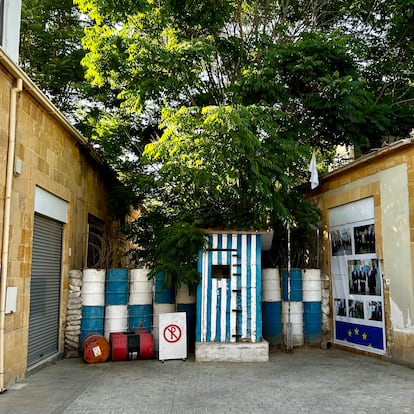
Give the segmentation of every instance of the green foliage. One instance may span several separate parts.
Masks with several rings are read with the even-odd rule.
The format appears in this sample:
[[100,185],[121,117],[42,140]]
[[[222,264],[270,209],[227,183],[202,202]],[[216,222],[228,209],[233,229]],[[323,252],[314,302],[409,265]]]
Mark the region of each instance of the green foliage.
[[206,247],[206,239],[204,234],[196,226],[182,222],[176,222],[169,226],[161,229],[159,235],[159,242],[154,247],[154,264],[149,276],[154,277],[157,273],[164,272],[169,283],[177,288],[183,285],[191,286],[199,281],[200,276],[197,270],[197,262],[199,252]]
[[85,50],[82,61],[87,79],[95,88],[97,102],[89,112],[89,123],[81,125],[119,174],[120,179],[134,192],[134,199],[120,196],[118,200],[145,206],[146,212],[130,230],[140,249],[137,253],[141,259],[156,266],[171,266],[167,270],[175,284],[196,276],[192,272],[179,270],[186,260],[178,254],[168,255],[175,248],[179,235],[190,240],[198,235],[195,230],[203,227],[286,228],[286,223],[295,223],[295,242],[299,249],[309,225],[318,222],[318,213],[304,201],[297,188],[308,180],[307,168],[313,148],[323,157],[330,155],[337,144],[354,145],[358,155],[380,146],[390,135],[405,136],[414,127],[413,46],[414,29],[411,3],[400,0],[373,2],[351,0],[326,2],[304,1],[231,1],[207,0],[182,2],[175,0],[75,0],[81,14],[88,16],[83,43]]
[[118,2],[115,11],[110,2],[77,0],[81,11],[89,13],[96,24],[86,30],[84,45],[88,51],[84,60],[88,77],[94,84],[118,90],[123,112],[134,114],[149,111],[155,122],[159,122],[162,107],[226,105],[236,104],[274,106],[289,114],[293,133],[306,134],[309,144],[324,151],[337,144],[353,144],[362,152],[378,146],[390,134],[406,135],[413,125],[412,102],[410,43],[404,44],[397,38],[397,34],[408,39],[412,31],[402,33],[404,21],[409,22],[409,16],[402,17],[402,4],[395,0],[386,6],[381,3],[373,5],[353,1],[324,3],[296,2],[222,2],[213,0],[197,2],[162,1]]
[[286,170],[294,163],[303,171],[309,157],[309,147],[298,140],[294,142],[282,138],[283,124],[287,119],[286,115],[275,109],[267,107],[236,105],[238,106],[211,106],[202,108],[192,107],[182,107],[178,110],[168,109],[163,110],[163,124],[164,132],[159,140],[147,145],[143,155],[143,161],[147,163],[159,163],[160,167],[157,171],[158,181],[164,183],[163,194],[167,193],[170,199],[177,193],[180,197],[182,207],[192,211],[209,213],[199,218],[206,227],[232,227],[261,228],[266,227],[272,211],[276,208],[282,220],[286,220],[291,214],[284,205],[284,194],[288,187],[293,188],[299,181],[301,176],[284,174]]
[[66,114],[72,116],[79,100],[85,95],[88,85],[84,83],[84,70],[80,63],[85,53],[80,42],[83,35],[83,23],[77,10],[73,5],[72,0],[62,0],[58,2],[51,0],[22,0],[22,10],[20,52],[20,64],[24,69],[49,96],[56,105]]
[[[412,95],[409,48],[400,42],[394,55],[389,53],[402,36],[403,21],[398,21],[394,12],[402,6],[399,2],[369,4],[361,1],[330,2],[222,1],[210,0],[194,2],[162,1],[118,2],[115,10],[112,3],[101,0],[76,0],[81,11],[88,14],[96,23],[86,30],[84,43],[87,53],[83,61],[88,79],[94,84],[118,91],[119,108],[103,116],[95,137],[114,164],[121,159],[118,168],[136,191],[147,212],[131,230],[140,248],[139,257],[156,265],[170,263],[174,281],[185,258],[166,252],[173,251],[182,230],[215,227],[263,228],[271,226],[280,232],[289,223],[295,223],[295,247],[303,250],[309,225],[319,220],[318,212],[306,203],[297,188],[308,179],[307,169],[312,148],[329,157],[336,144],[353,144],[361,154],[395,131],[406,135],[413,123]],[[128,129],[128,118],[136,131],[122,135],[121,128]],[[151,132],[151,141],[140,133],[148,128]],[[402,55],[406,66],[396,65]],[[132,152],[135,158],[124,163]],[[143,149],[142,156],[133,147]]]
[[139,220],[132,222],[124,228],[128,238],[142,248],[134,249],[129,252],[130,257],[134,262],[151,266],[150,277],[154,277],[157,273],[163,272],[166,276],[166,281],[177,288],[183,285],[191,286],[199,282],[199,274],[197,270],[198,253],[205,248],[207,239],[196,222],[191,224],[184,221],[180,221],[174,216],[168,217],[162,207],[158,206],[153,208]]

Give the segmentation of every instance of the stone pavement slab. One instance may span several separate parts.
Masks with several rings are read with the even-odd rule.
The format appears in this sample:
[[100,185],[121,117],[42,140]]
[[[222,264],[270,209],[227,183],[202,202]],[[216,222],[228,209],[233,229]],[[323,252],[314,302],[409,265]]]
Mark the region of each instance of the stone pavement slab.
[[0,396],[0,414],[49,414],[65,413],[70,414],[101,413],[180,413],[344,413],[414,413],[414,370],[408,367],[394,364],[375,358],[337,349],[296,348],[290,353],[275,351],[271,353],[269,362],[249,363],[225,363],[195,362],[193,357],[187,360],[170,360],[163,363],[157,360],[142,360],[88,364],[79,359],[64,359],[39,371],[13,386],[5,393]]

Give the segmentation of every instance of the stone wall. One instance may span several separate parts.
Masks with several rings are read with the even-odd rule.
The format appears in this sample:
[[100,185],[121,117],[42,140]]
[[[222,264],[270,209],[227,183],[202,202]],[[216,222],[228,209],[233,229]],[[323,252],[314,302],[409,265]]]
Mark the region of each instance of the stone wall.
[[[69,304],[76,300],[77,294],[69,280],[69,269],[82,268],[85,257],[89,213],[105,223],[105,238],[117,241],[117,235],[108,216],[107,202],[111,181],[109,171],[90,150],[86,145],[86,141],[45,98],[27,76],[3,57],[0,64],[0,169],[3,173],[0,177],[0,199],[4,200],[5,191],[5,177],[9,130],[10,94],[18,78],[23,78],[23,90],[17,98],[16,143],[16,158],[21,164],[20,174],[13,176],[13,187],[9,247],[9,261],[7,286],[17,286],[17,307],[16,312],[5,315],[5,386],[25,377],[27,368],[28,339],[30,303],[30,286],[35,196],[36,186],[67,202],[68,207],[68,219],[64,226],[61,277],[59,352],[64,353],[64,327],[68,316],[67,309]],[[3,229],[4,201],[0,205],[0,233]]]

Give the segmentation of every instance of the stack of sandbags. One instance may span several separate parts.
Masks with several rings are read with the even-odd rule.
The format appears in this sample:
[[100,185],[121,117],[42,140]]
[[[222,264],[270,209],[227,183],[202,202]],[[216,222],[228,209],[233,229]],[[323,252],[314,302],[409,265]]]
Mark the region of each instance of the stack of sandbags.
[[330,282],[328,274],[321,274],[321,294],[322,300],[321,304],[322,316],[322,347],[325,348],[331,343],[332,339],[332,333],[330,329],[330,322],[331,318],[330,311]]
[[79,338],[81,326],[82,314],[82,301],[81,297],[82,277],[82,271],[78,270],[71,270],[69,273],[69,290],[66,321],[65,334],[65,353],[66,357],[75,357],[79,356]]

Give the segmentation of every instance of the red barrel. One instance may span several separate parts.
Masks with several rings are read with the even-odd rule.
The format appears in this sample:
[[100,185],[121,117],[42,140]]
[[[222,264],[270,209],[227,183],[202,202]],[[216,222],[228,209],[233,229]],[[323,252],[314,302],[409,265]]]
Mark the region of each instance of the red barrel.
[[113,361],[120,361],[140,359],[146,359],[153,358],[154,354],[154,344],[153,335],[144,330],[140,330],[133,333],[127,332],[114,332],[110,334],[111,357]]
[[123,332],[112,332],[110,335],[110,343],[112,352],[111,355],[113,361],[121,361],[139,359],[140,353],[140,337],[137,333]]
[[83,359],[88,363],[97,363],[106,362],[110,355],[110,346],[108,342],[101,334],[91,333],[85,337],[82,343]]
[[128,339],[126,334],[122,333],[111,333],[110,336],[111,351],[112,349],[111,357],[113,361],[123,361],[128,360]]
[[109,344],[112,345],[113,340],[115,336],[123,335],[126,333],[124,332],[110,332],[109,337]]
[[149,359],[154,357],[154,339],[152,334],[147,332],[146,330],[139,330],[135,332],[135,333],[139,335],[140,341],[140,359]]

